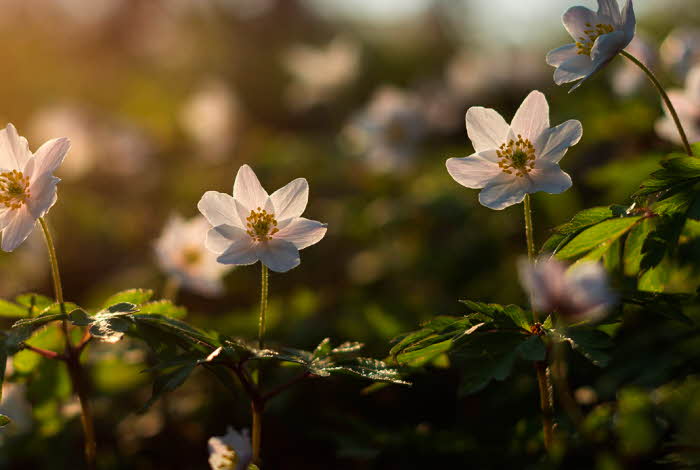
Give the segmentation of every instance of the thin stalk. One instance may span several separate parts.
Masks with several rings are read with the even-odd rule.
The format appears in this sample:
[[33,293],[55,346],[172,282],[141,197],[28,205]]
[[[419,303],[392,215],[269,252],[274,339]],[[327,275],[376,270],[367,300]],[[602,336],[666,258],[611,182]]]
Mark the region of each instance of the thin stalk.
[[[554,432],[554,425],[553,389],[547,359],[535,362],[535,367],[537,376],[540,401],[540,406],[542,413],[542,419],[545,448],[549,451],[552,445]],[[530,195],[526,193],[524,201],[524,214],[528,259],[531,264],[535,259],[535,246],[534,242],[531,200]],[[539,315],[533,307],[533,319],[537,324],[539,321]]]
[[[260,455],[261,451],[262,425],[262,420],[264,409],[264,401],[254,399],[251,404],[252,414],[252,434],[253,462],[260,467],[261,463]],[[259,349],[264,349],[265,322],[268,302],[269,284],[269,274],[267,266],[261,262],[261,290],[259,320],[258,337],[258,343]],[[260,368],[258,368],[254,377],[255,384],[259,385],[261,380]]]
[[263,349],[264,345],[265,323],[268,301],[269,279],[268,267],[261,263],[261,296],[260,305],[259,322],[258,337],[259,349]]
[[686,153],[690,156],[694,156],[693,152],[684,129],[677,113],[667,93],[652,71],[639,60],[628,52],[623,50],[621,54],[638,66],[648,77],[658,91],[671,115],[680,135]]
[[[74,391],[78,397],[81,408],[81,420],[85,441],[84,448],[87,470],[94,470],[96,466],[96,441],[92,411],[87,394],[87,390],[80,361],[80,352],[75,349],[71,341],[70,334],[66,320],[62,320],[62,325],[65,341],[65,358]],[[46,221],[43,217],[38,219],[42,228],[47,247],[51,267],[55,298],[59,304],[61,313],[66,314],[64,298],[57,256],[54,241]]]

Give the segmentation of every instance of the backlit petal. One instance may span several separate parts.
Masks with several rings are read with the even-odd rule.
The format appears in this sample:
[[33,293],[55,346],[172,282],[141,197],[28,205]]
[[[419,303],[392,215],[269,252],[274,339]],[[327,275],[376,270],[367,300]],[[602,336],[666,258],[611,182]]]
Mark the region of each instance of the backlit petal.
[[559,194],[569,189],[572,185],[572,181],[569,175],[563,171],[558,165],[550,162],[539,161],[529,175],[532,181],[532,192],[543,191],[552,194]]
[[50,140],[44,143],[36,152],[34,156],[35,160],[34,169],[32,179],[40,178],[47,173],[52,173],[60,166],[71,146],[69,139],[64,138]]
[[327,229],[326,224],[304,218],[296,218],[284,228],[274,235],[274,237],[288,241],[294,244],[299,251],[318,242],[325,236]]
[[586,40],[587,36],[585,30],[591,29],[589,25],[595,26],[598,22],[598,15],[590,9],[580,6],[575,6],[570,8],[563,14],[562,21],[565,27],[569,33],[576,42],[581,42],[582,38]]
[[263,208],[268,196],[268,195],[261,185],[257,177],[249,165],[243,165],[239,170],[235,179],[233,191],[233,197],[251,211],[259,207]]
[[290,218],[299,217],[304,211],[308,202],[309,188],[307,180],[303,178],[297,178],[283,187],[274,192],[270,197],[273,203],[275,215],[278,221]]
[[56,187],[60,179],[53,176],[48,172],[34,180],[30,187],[31,196],[27,203],[27,207],[34,218],[43,217],[55,203],[57,199],[57,192]]
[[0,130],[0,168],[8,170],[16,170],[23,171],[25,165],[32,155],[29,149],[27,140],[23,137],[19,136],[16,129],[12,124],[8,124],[5,129]]
[[483,152],[466,157],[458,158],[454,157],[447,160],[446,165],[448,172],[456,182],[468,188],[478,189],[486,186],[489,182],[502,173],[498,165],[491,160],[484,157],[485,155],[496,156],[496,150],[492,150],[487,152]]
[[568,83],[581,79],[589,75],[593,69],[594,66],[592,61],[588,55],[577,55],[562,63],[554,72],[554,80],[557,85]]
[[242,227],[240,219],[238,216],[234,199],[231,195],[214,191],[208,191],[202,197],[199,202],[197,207],[202,214],[209,222],[213,226],[223,225],[225,224]]
[[496,210],[500,210],[523,201],[525,195],[529,190],[530,183],[527,178],[504,174],[502,177],[497,178],[484,188],[479,195],[479,202],[486,207]]
[[528,139],[534,142],[545,129],[549,128],[549,108],[545,95],[538,91],[532,91],[523,102],[517,111],[511,124],[512,129],[516,135],[521,135],[524,139]]
[[549,161],[557,164],[565,154],[568,148],[578,143],[582,136],[583,132],[581,122],[574,120],[569,120],[553,128],[545,130],[535,144],[537,152],[537,158]]
[[8,252],[12,251],[25,241],[33,229],[35,224],[36,220],[29,212],[26,206],[22,206],[19,210],[15,211],[15,216],[11,221],[4,229],[2,233],[2,241],[1,246],[2,250]]
[[249,237],[245,238],[241,237],[233,241],[232,242],[225,251],[218,256],[217,261],[222,264],[231,265],[251,265],[259,260],[256,250],[256,243]]
[[229,225],[219,225],[221,226],[214,227],[207,231],[205,245],[207,249],[217,254],[220,254],[227,250],[231,244],[235,242],[244,241],[251,238],[247,232],[237,227]]
[[552,66],[557,67],[568,60],[573,58],[577,56],[578,54],[576,45],[572,43],[560,47],[549,52],[546,57],[546,61],[548,65]]
[[476,152],[496,149],[505,142],[510,128],[501,115],[496,112],[495,110],[481,107],[470,107],[466,114],[466,124],[468,135]]
[[299,251],[294,244],[288,241],[280,239],[273,239],[269,241],[256,244],[256,250],[257,256],[263,264],[264,264],[271,270],[277,272],[286,272],[299,265],[300,261]]

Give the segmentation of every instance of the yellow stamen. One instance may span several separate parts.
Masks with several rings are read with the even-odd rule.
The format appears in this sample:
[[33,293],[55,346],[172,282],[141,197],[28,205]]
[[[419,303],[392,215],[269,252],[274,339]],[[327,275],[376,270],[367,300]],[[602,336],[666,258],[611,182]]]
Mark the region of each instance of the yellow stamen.
[[536,158],[534,145],[527,139],[523,139],[521,135],[517,135],[517,140],[510,139],[508,143],[502,144],[497,152],[499,159],[498,165],[505,174],[514,174],[520,178],[531,172],[534,167]]
[[21,172],[13,169],[12,171],[0,172],[0,205],[13,209],[19,209],[30,198],[29,183],[29,179]]
[[597,38],[602,35],[610,33],[614,31],[614,27],[609,24],[597,24],[594,26],[589,23],[584,24],[588,28],[583,31],[585,35],[578,38],[580,39],[576,43],[577,50],[578,55],[586,55],[590,56],[592,48]]
[[266,241],[271,240],[273,235],[279,231],[277,227],[278,222],[277,221],[272,213],[268,213],[265,209],[258,208],[250,211],[250,215],[246,218],[246,231],[251,237],[257,241]]

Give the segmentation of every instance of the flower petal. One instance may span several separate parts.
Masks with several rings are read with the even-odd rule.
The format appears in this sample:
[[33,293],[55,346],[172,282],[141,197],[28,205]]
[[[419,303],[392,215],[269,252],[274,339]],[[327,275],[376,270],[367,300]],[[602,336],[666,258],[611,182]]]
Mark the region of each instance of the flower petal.
[[501,115],[496,112],[495,110],[481,107],[470,107],[466,114],[466,124],[468,135],[476,152],[497,149],[501,144],[505,142],[510,128]]
[[60,179],[48,172],[34,180],[30,187],[31,196],[27,203],[28,210],[34,218],[43,217],[55,203],[57,199],[57,192],[56,187]]
[[636,20],[632,0],[627,0],[627,1],[622,10],[622,26],[626,36],[629,39],[630,43],[635,34],[636,26]]
[[576,45],[572,43],[560,47],[549,52],[546,57],[546,63],[551,66],[557,67],[566,61],[577,56],[578,54]]
[[238,215],[234,198],[230,195],[214,191],[208,191],[202,197],[198,203],[197,207],[202,214],[209,222],[213,226],[223,225],[225,224],[239,227],[243,227]]
[[532,182],[532,187],[531,192],[543,191],[552,194],[559,194],[569,189],[572,185],[572,181],[569,175],[563,171],[557,164],[539,160],[535,167],[529,175]]
[[588,8],[581,6],[575,6],[570,8],[563,14],[562,21],[566,29],[576,42],[580,42],[588,37],[585,31],[591,28],[586,24],[593,25],[599,23],[597,14]]
[[[491,150],[464,157],[458,158],[454,157],[447,160],[446,163],[447,170],[454,180],[467,188],[478,189],[485,187],[489,182],[503,173],[493,159],[496,155],[496,150]],[[486,154],[490,157],[486,159]]]
[[526,259],[521,259],[518,264],[519,275],[521,283],[530,296],[531,302],[534,308],[541,311],[551,311],[560,297],[567,294],[565,287],[565,278],[566,270],[564,264],[553,258],[549,259],[541,258],[535,265]]
[[257,177],[249,165],[243,165],[239,170],[235,179],[233,191],[233,197],[245,206],[249,211],[258,207],[263,207],[268,197],[267,193],[261,185]]
[[267,266],[270,270],[277,272],[286,272],[299,265],[300,261],[299,251],[294,244],[288,241],[280,239],[273,239],[269,241],[256,244],[256,250],[257,256],[263,264]]
[[496,210],[501,210],[512,205],[522,202],[526,193],[528,193],[530,188],[530,181],[526,178],[503,174],[503,176],[497,178],[486,186],[479,194],[479,202],[486,207]]
[[59,138],[50,140],[44,143],[36,152],[34,156],[35,160],[34,167],[34,171],[32,175],[33,180],[42,176],[47,173],[53,173],[60,165],[63,161],[71,145],[70,140],[66,138]]
[[1,247],[3,251],[10,252],[23,243],[32,231],[34,227],[36,220],[30,213],[26,206],[22,206],[19,210],[15,211],[15,216],[9,224],[4,229],[2,233],[2,240]]
[[219,225],[221,226],[214,227],[207,231],[205,242],[206,248],[216,254],[220,254],[226,251],[233,242],[244,241],[251,238],[245,230],[229,225]]
[[10,122],[5,129],[0,130],[0,168],[8,170],[16,170],[23,171],[25,165],[32,155],[29,149],[27,140],[23,137],[19,136],[15,127]]
[[548,129],[543,132],[540,137],[535,143],[535,147],[538,155],[538,159],[546,160],[557,164],[563,157],[569,148],[580,141],[583,132],[581,123],[576,120],[569,120],[553,128]]
[[[241,237],[231,241],[231,242],[227,249],[217,257],[217,262],[228,265],[248,265],[253,264],[259,260],[256,249],[256,244],[249,235],[246,237]],[[207,235],[207,239],[208,241],[211,231]]]
[[592,61],[588,55],[577,55],[562,63],[554,72],[554,80],[557,85],[568,83],[587,77],[592,71],[594,66]]
[[275,234],[274,237],[288,241],[294,244],[299,251],[318,242],[325,236],[327,229],[327,225],[320,222],[299,217],[295,219],[284,228]]
[[608,20],[615,25],[621,25],[621,18],[619,6],[617,0],[598,0],[599,5],[598,12],[599,21],[603,21]]
[[591,50],[591,54],[590,56],[595,66],[593,73],[606,64],[628,45],[629,43],[623,31],[614,31],[614,32],[602,35],[597,38]]
[[616,301],[615,295],[610,291],[607,273],[602,265],[597,262],[582,262],[576,264],[569,269],[566,274],[566,278],[573,304],[590,311],[584,313],[589,313],[610,306]]
[[546,98],[543,93],[536,91],[532,91],[525,99],[517,111],[511,124],[511,128],[516,135],[520,135],[524,138],[534,142],[545,129],[549,128],[549,107]]
[[283,187],[275,191],[270,197],[273,203],[275,216],[278,221],[290,218],[299,217],[304,211],[308,202],[309,188],[307,180],[303,178],[297,178]]

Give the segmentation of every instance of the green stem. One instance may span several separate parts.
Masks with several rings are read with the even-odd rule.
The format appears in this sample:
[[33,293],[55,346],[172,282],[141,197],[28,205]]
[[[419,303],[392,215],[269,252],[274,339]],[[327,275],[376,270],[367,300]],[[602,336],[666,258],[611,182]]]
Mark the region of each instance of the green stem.
[[[535,362],[535,367],[537,376],[543,427],[544,441],[545,448],[550,452],[554,434],[554,425],[553,389],[547,359],[544,360]],[[524,214],[528,259],[531,264],[535,261],[535,248],[533,230],[532,212],[530,195],[526,194],[524,200]],[[533,319],[535,323],[539,323],[539,315],[533,307]]]
[[260,307],[259,320],[258,339],[259,349],[264,349],[265,320],[268,302],[269,278],[268,267],[261,263],[261,294]]
[[621,54],[640,68],[648,77],[658,91],[671,115],[680,135],[686,153],[690,156],[694,156],[693,152],[684,129],[677,113],[667,93],[652,71],[639,60],[628,52],[623,50]]
[[[74,391],[78,397],[81,408],[81,421],[85,440],[84,449],[87,469],[92,470],[96,469],[96,441],[92,411],[87,394],[85,380],[80,360],[80,351],[76,350],[72,344],[67,322],[63,320],[62,325],[65,341],[65,358]],[[59,304],[61,313],[66,314],[63,292],[55,245],[46,220],[42,217],[38,219],[42,228],[47,247],[51,267],[55,298]]]
[[[252,405],[252,434],[253,462],[260,467],[261,465],[261,458],[262,419],[264,408],[264,402],[253,398]],[[267,266],[261,262],[261,290],[259,320],[258,337],[258,343],[259,349],[264,349],[265,322],[268,302],[269,284],[269,274]],[[254,377],[255,384],[259,385],[261,380],[261,375],[259,367]]]

